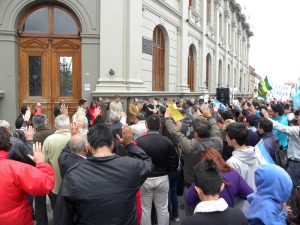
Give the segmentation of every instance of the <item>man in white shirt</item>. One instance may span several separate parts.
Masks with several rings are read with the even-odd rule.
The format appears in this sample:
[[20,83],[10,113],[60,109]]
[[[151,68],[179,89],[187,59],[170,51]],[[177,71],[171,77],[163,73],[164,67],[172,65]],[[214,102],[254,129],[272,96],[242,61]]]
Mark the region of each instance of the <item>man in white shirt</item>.
[[143,135],[143,133],[147,132],[147,130],[145,122],[145,115],[144,117],[143,113],[140,113],[136,114],[134,118],[135,118],[134,121],[135,124],[131,126],[133,133],[134,140],[139,137]]

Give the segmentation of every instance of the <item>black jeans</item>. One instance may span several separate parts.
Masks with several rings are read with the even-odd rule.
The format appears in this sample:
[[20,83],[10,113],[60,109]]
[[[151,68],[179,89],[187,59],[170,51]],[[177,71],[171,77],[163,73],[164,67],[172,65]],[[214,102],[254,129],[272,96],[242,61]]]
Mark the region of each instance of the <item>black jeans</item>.
[[178,180],[180,173],[180,171],[175,171],[177,172],[170,172],[168,176],[169,176],[169,195],[168,210],[171,217],[174,218],[179,216],[178,211],[178,207],[177,190],[177,186]]
[[[35,213],[36,225],[48,225],[47,207],[46,204],[46,195],[42,196],[39,196],[35,197]],[[51,192],[48,196],[49,196],[50,201],[52,209],[53,211],[55,206],[57,195]]]
[[299,185],[300,187],[300,162],[293,161],[289,161],[289,165],[287,169],[287,171],[291,178],[293,183],[293,187],[290,200],[291,200],[291,204],[293,213],[295,215],[297,215],[297,206],[295,196],[295,190]]

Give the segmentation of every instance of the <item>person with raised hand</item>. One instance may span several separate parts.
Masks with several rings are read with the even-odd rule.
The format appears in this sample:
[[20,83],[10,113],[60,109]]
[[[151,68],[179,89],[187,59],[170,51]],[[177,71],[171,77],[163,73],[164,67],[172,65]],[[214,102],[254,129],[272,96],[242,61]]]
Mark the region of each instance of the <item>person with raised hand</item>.
[[[291,178],[293,183],[293,187],[291,197],[291,203],[293,214],[293,215],[297,216],[297,207],[295,199],[295,191],[298,186],[300,186],[300,180],[299,176],[300,170],[300,136],[299,138],[300,130],[300,126],[287,126],[283,125],[277,121],[270,119],[270,116],[268,112],[264,109],[260,110],[265,118],[270,120],[273,124],[273,129],[281,132],[287,135],[287,136],[289,140],[287,151],[288,164],[287,171]],[[298,125],[300,125],[300,117],[298,117]]]
[[[88,158],[84,161],[76,164],[69,168],[63,180],[54,211],[54,224],[57,225],[83,224],[114,225],[136,224],[136,193],[149,175],[151,171],[151,158],[140,148],[132,143],[133,139],[132,131],[130,127],[125,124],[122,128],[122,138],[116,136],[125,147],[129,156],[120,157],[113,153],[114,144],[112,134],[109,128],[104,125],[96,124],[90,129],[87,137],[91,152],[93,156]],[[76,217],[76,223],[73,222]]]
[[54,172],[51,166],[44,162],[44,154],[40,143],[33,144],[33,155],[28,156],[36,163],[36,167],[12,160],[7,159],[9,148],[10,150],[10,143],[9,141],[10,135],[6,129],[0,126],[0,178],[0,224],[29,225],[33,225],[32,214],[32,210],[29,204],[27,197],[29,195],[35,196],[47,194],[53,189],[55,180]]

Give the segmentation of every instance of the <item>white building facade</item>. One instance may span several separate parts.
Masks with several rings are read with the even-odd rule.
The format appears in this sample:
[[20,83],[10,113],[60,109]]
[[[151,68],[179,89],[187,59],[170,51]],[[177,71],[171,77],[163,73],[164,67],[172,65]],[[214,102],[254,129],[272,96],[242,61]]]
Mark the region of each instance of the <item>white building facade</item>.
[[[24,104],[34,105],[37,101],[45,105],[46,114],[51,117],[51,112],[61,97],[65,97],[67,101],[73,107],[80,98],[111,97],[116,94],[121,95],[124,105],[128,104],[133,96],[160,96],[164,97],[183,96],[197,96],[204,94],[215,95],[217,87],[237,88],[240,95],[249,95],[255,91],[250,88],[249,55],[249,38],[253,35],[239,4],[232,0],[110,0],[51,0],[47,1],[25,0],[0,0],[0,65],[1,69],[0,98],[0,118],[16,119],[18,109]],[[71,62],[67,67],[72,69],[63,74],[62,63]],[[42,17],[48,26],[45,31]]]
[[292,94],[292,87],[291,85],[275,83],[271,83],[272,89],[268,94],[268,97],[271,99],[275,99],[284,101],[291,100]]

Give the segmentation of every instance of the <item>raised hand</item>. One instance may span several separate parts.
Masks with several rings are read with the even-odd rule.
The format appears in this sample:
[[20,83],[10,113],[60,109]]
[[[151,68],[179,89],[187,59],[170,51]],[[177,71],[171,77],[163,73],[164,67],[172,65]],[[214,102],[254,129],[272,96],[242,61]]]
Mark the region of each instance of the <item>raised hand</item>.
[[72,136],[76,135],[78,132],[78,127],[74,124],[70,124],[69,129]]
[[28,106],[26,112],[24,116],[24,121],[28,122],[30,120],[31,116],[31,111],[29,107]]
[[68,106],[67,106],[64,104],[62,104],[60,110],[62,114],[68,115]]
[[116,135],[117,139],[120,143],[124,145],[128,145],[132,143],[133,141],[133,132],[129,125],[123,125],[122,128],[122,137],[123,135],[122,139],[117,133]]
[[35,129],[31,126],[27,126],[29,127],[25,127],[25,132],[24,130],[25,137],[27,141],[32,140],[33,140],[33,137],[35,133]]
[[263,114],[264,118],[269,119],[270,117],[268,112],[264,109],[262,109],[261,112]]
[[30,158],[36,163],[46,162],[45,161],[45,157],[44,152],[42,148],[42,144],[38,142],[37,141],[34,145],[33,143],[33,156],[29,155],[27,156]]
[[218,112],[220,108],[221,104],[219,103],[215,103],[214,110],[216,112]]
[[165,114],[165,118],[169,118],[172,117],[172,113],[170,108],[168,107],[167,106]]
[[93,113],[94,118],[97,118],[100,114],[101,110],[97,107],[96,107]]

